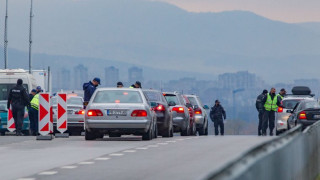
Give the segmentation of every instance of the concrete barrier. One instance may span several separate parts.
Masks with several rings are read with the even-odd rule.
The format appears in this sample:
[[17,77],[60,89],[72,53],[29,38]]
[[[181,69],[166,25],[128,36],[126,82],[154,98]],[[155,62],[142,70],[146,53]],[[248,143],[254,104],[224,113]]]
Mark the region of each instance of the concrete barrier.
[[320,171],[320,122],[317,122],[303,131],[300,125],[292,129],[281,136],[260,145],[244,153],[243,156],[228,164],[224,167],[204,178],[208,180],[288,180],[315,180]]

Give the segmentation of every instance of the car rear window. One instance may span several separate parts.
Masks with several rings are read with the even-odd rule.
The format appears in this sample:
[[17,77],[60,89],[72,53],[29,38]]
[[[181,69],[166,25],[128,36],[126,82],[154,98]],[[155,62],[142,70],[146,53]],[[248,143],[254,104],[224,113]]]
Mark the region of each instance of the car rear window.
[[106,90],[102,91],[99,91],[94,98],[93,102],[96,103],[142,103],[143,101],[138,91],[134,91],[116,90]]
[[190,102],[193,106],[198,105],[196,99],[193,97],[188,97],[188,98]]
[[79,105],[83,105],[83,103],[81,99],[82,98],[71,98],[67,99],[67,104]]
[[179,104],[180,104],[178,99],[176,95],[169,94],[165,94],[167,95],[164,95],[168,103],[173,102],[178,105]]
[[148,100],[149,101],[162,101],[160,94],[161,93],[149,91],[144,91],[144,93],[146,97]]
[[298,103],[302,100],[300,99],[296,99],[294,100],[284,100],[282,101],[283,105],[284,108],[289,109],[293,109],[296,105]]
[[315,108],[319,108],[320,107],[318,103],[316,102],[318,101],[308,101],[303,104],[303,109]]

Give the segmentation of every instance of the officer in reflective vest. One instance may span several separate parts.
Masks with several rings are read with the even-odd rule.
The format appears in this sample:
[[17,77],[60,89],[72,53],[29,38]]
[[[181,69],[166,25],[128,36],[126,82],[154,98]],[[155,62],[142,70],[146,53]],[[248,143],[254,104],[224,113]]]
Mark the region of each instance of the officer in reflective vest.
[[[286,90],[283,88],[282,88],[277,96],[278,96],[278,100],[282,101],[284,97],[286,94]],[[280,99],[279,100],[279,98],[280,98]]]
[[278,96],[274,93],[276,93],[276,89],[275,88],[271,88],[270,93],[269,93],[263,98],[262,102],[264,105],[265,111],[263,116],[262,129],[262,135],[265,136],[266,136],[266,132],[269,124],[269,128],[270,136],[273,136],[273,130],[275,126],[275,113],[277,110],[278,106],[280,106],[281,101],[278,100]]
[[37,94],[32,98],[31,103],[30,101],[31,106],[29,110],[29,114],[30,126],[31,133],[34,137],[35,136],[38,134],[38,117],[39,101],[39,93]]

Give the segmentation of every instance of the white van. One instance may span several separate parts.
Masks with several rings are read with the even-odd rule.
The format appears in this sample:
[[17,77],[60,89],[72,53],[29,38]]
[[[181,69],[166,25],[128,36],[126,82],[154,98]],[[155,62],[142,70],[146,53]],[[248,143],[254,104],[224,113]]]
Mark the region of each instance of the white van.
[[23,85],[26,89],[29,94],[31,90],[36,88],[37,85],[36,82],[35,78],[27,71],[23,69],[0,69],[0,100],[7,100],[8,98],[8,94],[9,90],[15,86],[17,82],[18,79],[22,79],[23,81]]

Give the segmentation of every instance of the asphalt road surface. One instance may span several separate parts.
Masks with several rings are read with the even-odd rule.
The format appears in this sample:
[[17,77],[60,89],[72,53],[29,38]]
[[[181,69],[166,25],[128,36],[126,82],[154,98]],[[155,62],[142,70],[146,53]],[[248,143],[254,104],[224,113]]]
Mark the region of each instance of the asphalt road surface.
[[200,179],[232,160],[240,156],[247,150],[271,138],[272,137],[244,136],[209,136],[205,137],[193,136],[186,137],[176,136],[173,138],[160,138],[150,141],[141,141],[140,137],[131,136],[119,138],[105,138],[94,141],[85,141],[83,136],[64,138],[57,138],[51,141],[38,141],[33,137],[28,137],[2,136],[0,139],[0,179],[5,180],[55,180],[74,179],[78,180],[87,179],[93,180],[120,179],[140,180],[149,179],[155,180],[172,179],[178,179],[189,180]]

